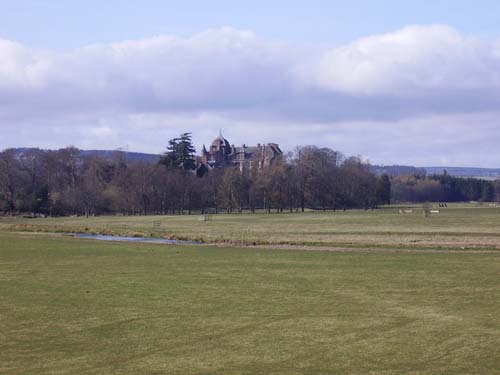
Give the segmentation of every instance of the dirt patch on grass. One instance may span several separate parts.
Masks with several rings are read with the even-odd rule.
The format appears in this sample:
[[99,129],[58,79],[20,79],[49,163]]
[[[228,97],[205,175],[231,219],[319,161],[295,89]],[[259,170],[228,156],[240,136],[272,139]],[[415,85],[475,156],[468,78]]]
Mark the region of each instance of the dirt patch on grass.
[[453,253],[456,254],[500,254],[500,250],[482,249],[429,249],[407,248],[361,248],[326,246],[289,245],[252,245],[248,246],[239,246],[242,247],[260,249],[285,250],[308,251],[330,252],[373,253],[410,253],[433,254]]

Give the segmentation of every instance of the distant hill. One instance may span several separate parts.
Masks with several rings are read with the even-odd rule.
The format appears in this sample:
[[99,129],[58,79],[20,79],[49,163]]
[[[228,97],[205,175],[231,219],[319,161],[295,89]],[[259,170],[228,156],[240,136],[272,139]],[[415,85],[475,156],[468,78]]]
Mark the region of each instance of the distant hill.
[[110,159],[118,153],[124,155],[128,161],[135,162],[141,161],[147,163],[155,163],[159,161],[161,155],[154,154],[134,152],[109,150],[81,150],[82,156],[98,156],[103,158]]
[[[128,161],[135,162],[156,163],[160,158],[160,154],[154,154],[135,152],[131,152],[119,150],[80,150],[80,156],[83,157],[93,156],[97,156],[108,159],[111,159],[117,155],[123,155]],[[16,154],[21,154],[37,149],[35,148],[15,148]]]
[[372,165],[372,171],[378,175],[386,174],[390,176],[413,175],[424,175],[443,174],[445,170],[450,175],[455,177],[470,178],[475,178],[491,180],[500,179],[500,168],[486,168],[464,167],[419,167],[395,165],[388,166]]
[[465,178],[470,177],[485,179],[490,180],[500,179],[500,168],[485,168],[463,167],[424,167],[428,174],[442,174],[446,170],[447,173],[452,176]]
[[390,176],[415,175],[426,175],[427,173],[426,168],[419,168],[411,166],[394,165],[388,166],[374,165],[370,167],[375,174],[380,175],[386,174]]

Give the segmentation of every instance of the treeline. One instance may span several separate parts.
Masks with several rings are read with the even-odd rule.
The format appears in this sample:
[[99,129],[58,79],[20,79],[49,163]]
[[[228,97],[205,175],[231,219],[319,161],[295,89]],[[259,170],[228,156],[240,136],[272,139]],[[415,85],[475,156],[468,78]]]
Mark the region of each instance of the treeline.
[[168,150],[159,163],[129,162],[125,153],[117,153],[109,158],[94,156],[82,156],[78,149],[71,147],[55,151],[32,149],[20,154],[11,149],[0,152],[0,209],[7,214],[30,213],[44,215],[91,215],[121,213],[126,215],[175,214],[198,212],[231,212],[265,210],[269,212],[302,211],[307,208],[326,210],[357,208],[369,209],[390,202],[391,186],[388,176],[378,177],[370,171],[370,166],[356,157],[345,157],[340,153],[330,149],[311,146],[298,148],[292,153],[276,161],[269,168],[246,170],[232,168],[208,170],[197,165],[189,134],[186,139],[179,138],[170,141]]
[[488,202],[499,201],[500,193],[500,181],[490,181],[482,179],[454,177],[445,172],[444,174],[427,176],[418,174],[407,176],[391,177],[392,189],[392,201],[397,202],[465,202],[469,201]]

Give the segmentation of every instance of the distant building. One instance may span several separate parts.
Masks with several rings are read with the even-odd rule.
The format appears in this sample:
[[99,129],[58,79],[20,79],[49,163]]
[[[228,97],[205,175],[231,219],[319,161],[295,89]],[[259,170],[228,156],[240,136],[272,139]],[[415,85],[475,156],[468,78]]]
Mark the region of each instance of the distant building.
[[208,151],[204,144],[200,159],[201,163],[210,168],[217,168],[238,167],[240,170],[258,168],[258,169],[268,167],[278,158],[283,154],[278,144],[274,143],[262,144],[257,144],[257,146],[249,146],[243,145],[239,147],[230,144],[228,140],[221,135],[214,140],[210,146]]

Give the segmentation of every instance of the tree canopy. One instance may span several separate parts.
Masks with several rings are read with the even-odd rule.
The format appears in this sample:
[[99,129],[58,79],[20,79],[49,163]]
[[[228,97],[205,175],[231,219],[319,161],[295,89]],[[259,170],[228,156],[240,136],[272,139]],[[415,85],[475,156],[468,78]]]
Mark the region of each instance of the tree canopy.
[[393,202],[413,202],[493,201],[499,198],[500,182],[470,178],[466,179],[454,177],[447,174],[427,176],[414,175],[393,177],[374,174],[369,164],[356,157],[347,157],[338,151],[312,146],[299,147],[293,152],[275,160],[270,166],[250,169],[228,168],[206,168],[205,173],[195,173],[196,161],[190,133],[184,133],[180,137],[172,139],[160,163],[128,160],[121,152],[112,157],[86,156],[74,147],[53,151],[32,149],[21,153],[11,150],[0,151],[0,213],[28,213],[52,215],[139,214],[166,214],[215,211],[236,212],[247,210],[254,212],[259,209],[269,212],[302,211],[306,209],[333,210],[356,208],[370,209]]

